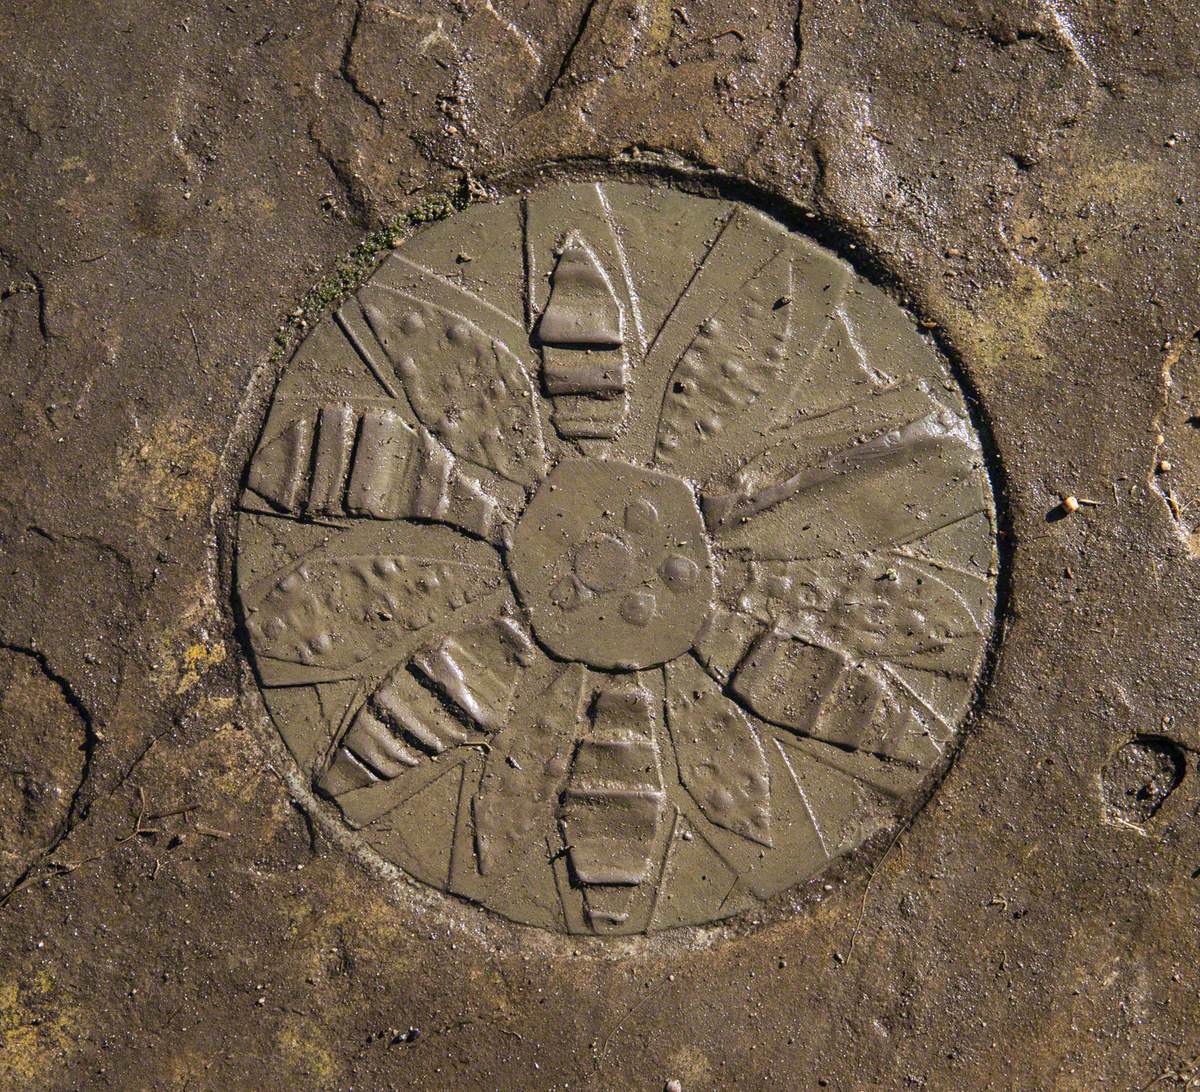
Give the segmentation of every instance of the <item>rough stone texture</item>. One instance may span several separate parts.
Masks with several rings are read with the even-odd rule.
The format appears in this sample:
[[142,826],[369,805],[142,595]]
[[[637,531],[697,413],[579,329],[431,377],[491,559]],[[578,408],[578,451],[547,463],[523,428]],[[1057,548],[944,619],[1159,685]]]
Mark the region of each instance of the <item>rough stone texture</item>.
[[[2,813],[9,824],[34,746],[66,805],[5,837],[7,890],[0,913],[0,1080],[15,1088],[657,1087],[676,1079],[685,1087],[1182,1087],[1197,1071],[1198,659],[1189,432],[1200,394],[1186,387],[1200,313],[1195,260],[1200,16],[1181,0],[1114,5],[1103,0],[726,3],[692,1],[231,3],[6,4],[0,18],[0,115],[3,119],[0,429],[10,444],[0,475],[5,725],[36,717],[39,729],[6,729]],[[228,603],[227,511],[273,376],[270,334],[365,232],[441,192],[506,192],[544,172],[625,171],[681,171],[760,201],[816,234],[931,322],[977,396],[1004,504],[1005,626],[991,684],[954,768],[908,832],[785,920],[696,947],[661,938],[620,947],[547,947],[525,929],[455,918],[364,871],[295,805],[250,696]],[[1144,823],[1113,822],[1103,784],[1114,755],[1137,736],[1170,741],[1185,757],[1183,778]]]

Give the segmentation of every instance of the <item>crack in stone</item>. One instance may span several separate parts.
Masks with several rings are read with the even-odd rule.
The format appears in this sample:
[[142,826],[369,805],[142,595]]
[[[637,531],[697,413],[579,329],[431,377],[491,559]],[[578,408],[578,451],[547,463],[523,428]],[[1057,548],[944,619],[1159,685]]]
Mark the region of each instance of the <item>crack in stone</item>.
[[[125,784],[154,747],[174,729],[176,723],[173,719],[171,725],[153,736],[126,768],[112,787],[83,810],[72,822],[69,816],[66,828],[53,840],[6,890],[0,893],[0,909],[6,906],[13,896],[31,883],[36,869],[47,863],[68,838],[88,820],[95,804],[112,799]],[[90,751],[85,757],[85,768],[75,795],[78,796],[88,781],[91,756]],[[59,866],[59,871],[46,878],[69,874],[82,864],[98,858],[85,858],[85,861],[68,867]],[[115,848],[130,840],[131,835],[118,841],[110,848]],[[0,643],[0,647],[19,652],[25,650]],[[133,834],[145,833],[140,826]],[[99,736],[94,736],[94,745],[100,742]],[[57,681],[56,676],[48,675],[52,680]]]
[[600,0],[590,0],[587,5],[577,25],[575,33],[565,51],[557,73],[542,97],[542,107],[549,105],[551,99],[561,87],[567,77],[577,49],[581,42],[589,26],[592,14]]
[[352,92],[372,110],[381,123],[383,122],[383,113],[381,104],[362,87],[357,77],[352,70],[353,50],[364,12],[362,0],[359,0],[347,36],[339,66],[339,76],[350,88]]
[[37,867],[51,856],[87,816],[91,808],[84,803],[82,794],[92,775],[96,747],[100,742],[100,737],[95,728],[93,712],[68,679],[53,669],[46,654],[35,647],[14,642],[0,641],[0,649],[33,659],[44,676],[58,688],[70,709],[78,716],[84,727],[84,761],[79,780],[72,793],[62,828],[51,841],[0,896],[0,908],[22,887]]
[[315,123],[311,123],[306,134],[320,157],[326,164],[337,183],[341,187],[344,199],[350,207],[350,216],[353,223],[360,227],[366,227],[371,217],[370,203],[364,191],[361,181],[320,137],[315,132]]
[[35,288],[37,305],[37,316],[39,332],[44,342],[48,342],[52,338],[47,326],[46,307],[46,291],[43,279],[30,269],[29,276]]
[[799,69],[804,42],[801,24],[804,12],[804,0],[797,0],[792,26],[793,58],[790,70],[781,82],[779,88],[780,92],[789,83]]

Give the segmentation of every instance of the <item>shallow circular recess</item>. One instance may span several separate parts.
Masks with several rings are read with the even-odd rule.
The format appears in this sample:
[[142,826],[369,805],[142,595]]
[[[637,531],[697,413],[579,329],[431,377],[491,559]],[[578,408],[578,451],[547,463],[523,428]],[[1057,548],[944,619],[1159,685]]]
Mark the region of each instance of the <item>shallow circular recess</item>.
[[236,594],[249,652],[271,717],[303,774],[364,847],[422,882],[519,922],[558,932],[615,936],[704,924],[757,909],[906,817],[946,766],[980,671],[996,602],[995,518],[980,446],[952,372],[906,313],[837,257],[749,207],[660,186],[569,182],[472,208],[415,234],[308,336],[282,372],[239,499]]

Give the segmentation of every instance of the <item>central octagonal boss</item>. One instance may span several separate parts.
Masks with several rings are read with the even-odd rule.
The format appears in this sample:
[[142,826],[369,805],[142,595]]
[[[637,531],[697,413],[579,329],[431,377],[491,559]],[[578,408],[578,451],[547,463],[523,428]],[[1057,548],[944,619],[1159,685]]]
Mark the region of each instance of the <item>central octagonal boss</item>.
[[688,651],[710,608],[713,591],[712,559],[702,518],[691,488],[678,477],[617,461],[574,458],[558,465],[541,485],[513,531],[509,567],[538,639],[553,655],[602,669],[639,670],[667,662]]

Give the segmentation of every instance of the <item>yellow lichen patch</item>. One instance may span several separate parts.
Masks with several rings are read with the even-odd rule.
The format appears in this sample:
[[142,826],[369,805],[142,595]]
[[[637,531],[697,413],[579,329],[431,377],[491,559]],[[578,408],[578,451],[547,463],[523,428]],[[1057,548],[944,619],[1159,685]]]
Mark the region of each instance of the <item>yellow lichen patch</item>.
[[154,635],[154,653],[152,673],[156,689],[164,696],[187,692],[210,669],[226,660],[228,653],[222,641],[209,639],[210,628],[218,623],[220,612],[215,602],[210,574],[201,571],[180,596],[184,608],[168,627],[157,630]]
[[1137,203],[1144,200],[1161,200],[1162,180],[1157,177],[1151,164],[1134,160],[1112,160],[1098,154],[1086,169],[1072,173],[1067,183],[1067,199],[1081,201],[1093,198],[1116,203]]
[[[247,807],[261,800],[264,790],[264,778],[269,776],[264,770],[261,751],[252,734],[229,720],[216,725],[199,741],[192,746],[189,753],[197,768],[203,768],[205,790],[212,799]],[[269,831],[277,830],[287,822],[291,811],[285,800],[274,800],[270,813],[264,820]],[[203,705],[197,709],[197,715],[202,717],[206,709]]]
[[138,525],[145,526],[165,512],[180,520],[192,518],[208,506],[218,465],[218,456],[209,436],[197,434],[194,422],[176,418],[165,418],[156,422],[148,437],[136,440],[134,446],[120,457],[112,492],[127,496],[140,496],[143,511]]
[[176,694],[181,694],[192,688],[206,671],[212,667],[225,661],[227,653],[224,643],[218,640],[209,644],[201,642],[194,643],[185,649],[182,660],[182,673],[176,690]]
[[660,52],[666,45],[670,37],[675,16],[673,0],[655,0],[649,6],[649,14],[644,42],[646,53]]
[[303,1083],[307,1086],[332,1087],[339,1071],[332,1051],[314,1039],[316,1027],[313,1022],[296,1015],[289,1015],[277,1033],[276,1042],[285,1071],[296,1077],[306,1078]]
[[695,1046],[684,1046],[671,1054],[668,1061],[667,1069],[673,1078],[679,1079],[684,1088],[693,1087],[711,1087],[712,1066],[706,1055]]
[[[399,923],[393,908],[380,895],[368,895],[356,886],[343,904],[329,903],[295,918],[292,933],[297,962],[305,968],[306,978],[315,983],[340,974],[343,966],[352,961],[383,961],[399,974],[403,969],[414,936]],[[332,885],[329,890],[339,890],[338,885]]]
[[1050,281],[1035,267],[1023,266],[1018,268],[1010,283],[985,291],[975,305],[958,313],[959,325],[965,332],[964,347],[968,356],[985,373],[994,373],[1008,366],[1044,362],[1051,354],[1045,338],[1054,316],[1069,306],[1071,286]]
[[[1054,364],[1056,327],[1066,315],[1080,316],[1106,299],[1120,259],[1119,240],[1112,232],[1111,218],[1086,215],[1091,207],[1120,206],[1130,218],[1159,201],[1163,185],[1150,164],[1133,161],[1115,161],[1086,149],[1060,166],[1055,185],[1039,189],[1030,188],[1017,196],[1002,228],[1012,258],[1011,275],[969,301],[951,305],[965,354],[986,375],[1012,367],[1044,371]],[[1053,194],[1050,203],[1045,203],[1045,192]]]
[[22,1088],[47,1087],[47,1070],[66,1053],[70,1042],[68,1031],[75,1022],[75,1013],[63,1006],[51,1004],[54,982],[46,972],[39,972],[26,981],[17,978],[0,981],[0,1087]]

